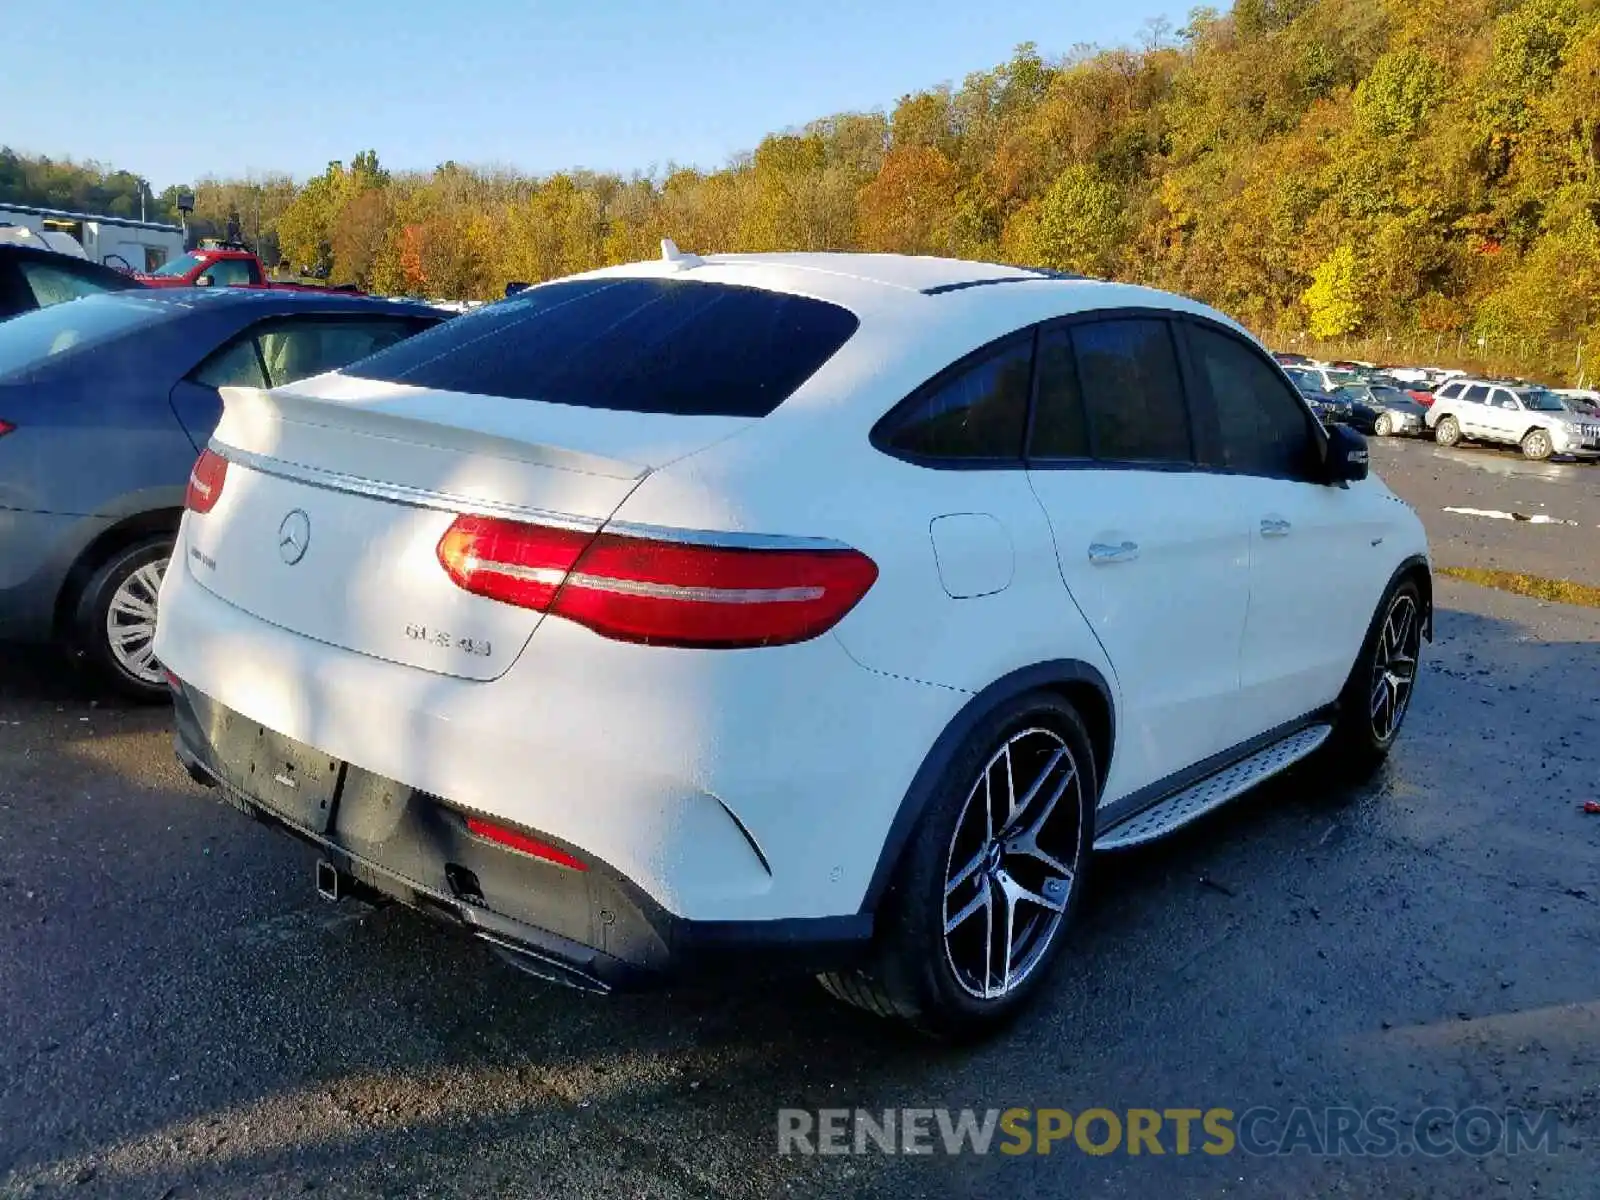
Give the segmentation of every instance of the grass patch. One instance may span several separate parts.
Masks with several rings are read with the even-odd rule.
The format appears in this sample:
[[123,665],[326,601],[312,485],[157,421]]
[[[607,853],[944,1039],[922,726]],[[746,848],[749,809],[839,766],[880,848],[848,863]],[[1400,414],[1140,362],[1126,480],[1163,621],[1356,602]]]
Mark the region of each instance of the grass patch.
[[1478,568],[1436,567],[1437,574],[1496,589],[1549,601],[1589,607],[1600,608],[1600,588],[1571,581],[1545,578],[1524,573]]

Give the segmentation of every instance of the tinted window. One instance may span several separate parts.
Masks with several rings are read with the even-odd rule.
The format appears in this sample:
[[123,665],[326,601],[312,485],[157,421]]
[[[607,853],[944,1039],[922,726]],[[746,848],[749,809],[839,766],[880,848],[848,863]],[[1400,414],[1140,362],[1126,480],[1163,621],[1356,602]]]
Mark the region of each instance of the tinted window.
[[17,264],[36,304],[41,308],[90,295],[100,294],[109,290],[110,286],[76,272],[49,264],[23,259]]
[[424,387],[613,410],[694,415],[765,416],[804,383],[856,331],[858,319],[844,308],[814,299],[755,288],[677,279],[630,278],[569,281],[537,287],[455,319],[362,362],[360,376]]
[[1072,326],[1070,331],[1090,429],[1091,444],[1095,458],[1123,461],[1154,462],[1192,462],[1191,442],[1185,402],[1171,337],[1166,322],[1153,319],[1117,319]]
[[1465,401],[1475,403],[1482,403],[1486,401],[1490,389],[1485,385],[1469,385],[1461,394],[1459,398]]
[[1038,383],[1033,426],[1029,446],[1029,456],[1044,458],[1087,458],[1091,455],[1087,420],[1073,356],[1071,331],[1065,328],[1045,330],[1040,336],[1038,355]]
[[0,323],[0,378],[24,373],[59,356],[85,348],[172,317],[174,309],[164,304],[142,302],[123,293],[109,293],[66,304],[59,304],[25,313]]
[[1030,380],[1032,341],[1026,338],[1002,348],[922,393],[898,419],[887,441],[890,449],[922,457],[953,459],[1019,459]]
[[1209,390],[1217,413],[1219,441],[1216,465],[1247,473],[1291,478],[1303,476],[1309,464],[1312,440],[1304,405],[1265,360],[1235,338],[1201,325],[1187,327],[1195,369]]

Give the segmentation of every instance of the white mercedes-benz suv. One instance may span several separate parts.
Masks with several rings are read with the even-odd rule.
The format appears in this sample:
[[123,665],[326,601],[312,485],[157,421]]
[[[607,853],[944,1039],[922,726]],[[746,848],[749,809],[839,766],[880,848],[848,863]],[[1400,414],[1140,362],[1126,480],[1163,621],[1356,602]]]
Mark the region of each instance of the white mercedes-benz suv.
[[981,1032],[1014,1013],[1043,982],[1083,889],[1092,851],[1156,839],[1315,752],[1345,771],[1370,771],[1395,742],[1430,627],[1431,579],[1422,525],[1369,471],[1360,435],[1321,426],[1278,366],[1236,323],[1197,303],[1158,291],[1019,268],[928,258],[815,254],[693,257],[665,243],[664,258],[537,285],[341,370],[273,391],[228,390],[221,427],[195,468],[178,548],[162,589],[157,649],[176,699],[179,757],[235,805],[311,843],[323,895],[389,896],[454,921],[532,973],[601,991],[708,972],[809,970],[838,996],[946,1036]]

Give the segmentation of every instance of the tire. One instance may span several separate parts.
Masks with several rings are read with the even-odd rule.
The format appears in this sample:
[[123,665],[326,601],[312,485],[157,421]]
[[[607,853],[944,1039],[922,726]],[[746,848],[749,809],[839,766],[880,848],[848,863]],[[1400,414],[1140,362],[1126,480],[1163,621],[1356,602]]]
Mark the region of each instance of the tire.
[[[1391,750],[1409,709],[1418,669],[1425,613],[1419,585],[1409,576],[1394,583],[1381,600],[1339,700],[1336,725],[1325,747],[1326,758],[1336,772],[1352,782],[1364,781],[1376,771]],[[1409,610],[1409,619],[1401,615]]]
[[[1076,709],[1055,693],[1034,692],[1009,701],[984,718],[959,750],[923,814],[879,909],[874,962],[865,969],[821,976],[823,987],[838,999],[942,1039],[967,1040],[995,1032],[1016,1016],[1036,994],[1057,958],[1086,883],[1099,778],[1087,733]],[[1003,821],[1018,790],[1025,799],[1007,835],[993,836],[994,824]],[[994,946],[996,932],[1007,939],[1003,947]]]
[[129,699],[152,703],[170,698],[164,675],[152,652],[155,626],[156,591],[173,549],[173,537],[159,534],[118,549],[92,575],[78,600],[72,628],[74,648],[84,665],[100,680]]
[[1376,437],[1389,437],[1393,432],[1392,418],[1386,413],[1380,413],[1375,419],[1373,425],[1373,432]]
[[1549,459],[1553,453],[1553,443],[1548,430],[1536,428],[1529,431],[1522,439],[1520,444],[1523,455],[1529,460],[1542,461]]
[[1459,424],[1455,418],[1449,415],[1440,418],[1435,427],[1434,433],[1436,443],[1447,447],[1457,445],[1461,440],[1461,434]]

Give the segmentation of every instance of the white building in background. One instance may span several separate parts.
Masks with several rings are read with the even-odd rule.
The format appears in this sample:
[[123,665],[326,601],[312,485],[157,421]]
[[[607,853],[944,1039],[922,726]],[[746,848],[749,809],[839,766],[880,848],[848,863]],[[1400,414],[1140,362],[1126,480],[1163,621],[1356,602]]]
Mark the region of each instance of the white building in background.
[[0,227],[11,226],[26,228],[38,234],[66,234],[82,246],[86,258],[118,268],[149,273],[184,253],[184,230],[177,225],[27,206],[0,203]]

